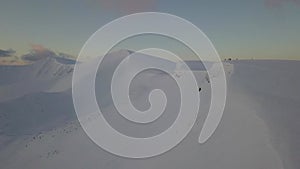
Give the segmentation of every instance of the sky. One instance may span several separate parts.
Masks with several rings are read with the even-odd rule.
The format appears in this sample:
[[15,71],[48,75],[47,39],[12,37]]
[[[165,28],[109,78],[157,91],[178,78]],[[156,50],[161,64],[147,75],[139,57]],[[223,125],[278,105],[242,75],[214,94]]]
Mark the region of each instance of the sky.
[[[161,12],[173,14],[188,20],[197,26],[205,33],[215,46],[222,59],[227,58],[252,59],[285,59],[300,60],[300,0],[251,0],[247,1],[233,0],[219,1],[207,0],[203,1],[197,0],[190,1],[166,0],[119,0],[71,0],[67,1],[55,0],[48,1],[46,0],[2,0],[0,7],[0,19],[1,23],[0,30],[0,57],[28,58],[28,55],[38,54],[43,53],[43,57],[52,52],[60,56],[77,56],[86,40],[96,31],[107,23],[122,16],[137,12]],[[146,37],[143,41],[152,38]],[[189,58],[188,52],[185,57]],[[125,45],[119,47],[127,47]]]

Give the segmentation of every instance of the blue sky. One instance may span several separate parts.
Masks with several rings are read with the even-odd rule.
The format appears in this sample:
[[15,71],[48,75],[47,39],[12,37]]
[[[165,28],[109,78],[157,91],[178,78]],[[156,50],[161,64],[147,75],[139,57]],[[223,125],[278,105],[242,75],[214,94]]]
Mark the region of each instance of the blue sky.
[[9,0],[2,0],[0,8],[0,19],[1,23],[0,30],[1,37],[0,42],[0,49],[5,50],[12,49],[16,51],[16,55],[22,55],[27,53],[31,49],[32,45],[41,45],[56,52],[61,52],[70,54],[76,56],[87,39],[98,29],[105,24],[115,19],[124,15],[136,12],[156,11],[170,13],[186,19],[190,21],[200,28],[210,39],[214,44],[222,58],[253,58],[264,59],[268,58],[277,59],[300,59],[300,1],[296,0],[257,0],[245,1],[235,0],[217,1],[207,0],[203,1],[151,0],[146,1],[136,0],[124,0],[120,1],[114,0],[109,1],[105,0],[73,0],[68,1],[54,0],[49,1],[45,0],[29,0],[25,1]]

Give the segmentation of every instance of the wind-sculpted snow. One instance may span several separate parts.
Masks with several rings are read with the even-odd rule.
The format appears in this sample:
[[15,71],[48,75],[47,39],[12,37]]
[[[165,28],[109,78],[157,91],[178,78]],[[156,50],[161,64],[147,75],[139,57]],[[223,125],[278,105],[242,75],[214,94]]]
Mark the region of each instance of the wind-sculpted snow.
[[[300,158],[299,137],[300,133],[299,94],[300,78],[298,74],[300,67],[300,63],[295,61],[239,61],[223,62],[227,78],[228,88],[227,101],[223,118],[214,135],[204,144],[198,144],[198,137],[209,108],[211,95],[210,82],[206,71],[196,66],[197,62],[190,63],[200,89],[200,106],[199,115],[192,130],[180,144],[170,151],[159,156],[151,158],[136,160],[119,157],[111,154],[98,147],[85,134],[75,116],[70,90],[71,84],[72,64],[65,65],[51,60],[43,60],[32,65],[17,67],[5,67],[5,71],[1,71],[1,88],[26,81],[25,75],[30,79],[34,90],[24,86],[23,90],[30,90],[18,95],[19,91],[8,99],[2,98],[0,105],[0,146],[0,163],[2,169],[29,169],[36,168],[51,169],[55,168],[72,169],[92,168],[111,169],[151,169],[155,168],[172,169],[182,168],[229,169],[260,169],[264,168],[281,169],[298,169]],[[130,86],[129,95],[133,105],[140,110],[144,110],[149,107],[148,96],[150,91],[156,88],[162,89],[166,94],[168,102],[163,116],[149,125],[132,124],[118,113],[112,102],[110,94],[110,78],[116,66],[131,52],[123,50],[118,52],[110,54],[104,59],[104,63],[97,75],[95,86],[102,86],[96,90],[98,102],[107,121],[117,130],[127,135],[138,137],[156,135],[169,127],[177,116],[180,100],[178,88],[171,76],[158,70],[147,70],[137,75]],[[185,70],[181,70],[177,64],[169,61],[141,54],[141,61],[160,61],[170,69],[174,70],[175,77],[179,78]],[[96,120],[92,113],[85,117],[85,123],[91,123]],[[3,80],[9,71],[17,77],[11,78],[7,81]],[[210,78],[218,76],[217,68]],[[82,76],[82,80],[89,75],[86,71]],[[84,66],[89,66],[96,63],[92,62]],[[129,61],[128,66],[136,64]],[[16,134],[13,138],[8,134]],[[214,69],[213,62],[210,69]],[[5,96],[10,96],[9,92]]]
[[0,102],[3,102],[9,100],[15,99],[23,96],[29,94],[41,92],[59,92],[67,90],[71,88],[71,82],[73,67],[73,65],[68,65],[62,64],[58,62],[53,58],[46,58],[33,64],[19,67],[13,66],[5,66],[0,68],[5,70],[0,73],[1,78],[0,93]]

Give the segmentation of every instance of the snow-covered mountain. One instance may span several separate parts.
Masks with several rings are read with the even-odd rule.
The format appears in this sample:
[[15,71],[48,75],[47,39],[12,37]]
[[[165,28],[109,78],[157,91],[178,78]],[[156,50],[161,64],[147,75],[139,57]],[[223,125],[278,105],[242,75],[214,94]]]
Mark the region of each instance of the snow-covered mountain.
[[72,73],[73,69],[73,65],[70,65],[59,63],[55,58],[49,57],[29,65],[19,66],[1,66],[0,69],[1,69],[0,74],[1,79],[0,84],[1,84],[0,89],[0,102],[15,99],[23,96],[29,94],[48,91],[51,92],[60,92],[69,89],[71,85]]
[[[156,157],[138,160],[124,158],[113,155],[103,150],[93,143],[83,131],[77,119],[73,106],[71,92],[72,74],[74,65],[61,62],[54,58],[47,58],[31,65],[21,66],[0,66],[0,163],[2,169],[30,169],[34,168],[51,169],[55,168],[68,169],[85,169],[90,168],[113,169],[150,169],[157,168],[172,169],[176,168],[235,169],[260,169],[264,168],[281,169],[298,169],[300,158],[300,122],[300,103],[300,78],[298,72],[300,68],[300,61],[232,61],[223,63],[227,74],[228,92],[224,115],[220,125],[213,136],[204,144],[198,144],[198,137],[210,104],[210,84],[207,78],[207,74],[201,66],[197,66],[198,62],[186,62],[192,68],[197,79],[198,84],[202,89],[200,93],[201,98],[199,114],[195,125],[185,140],[169,152]],[[96,85],[102,86],[96,92],[99,106],[103,109],[103,115],[115,129],[125,134],[137,137],[143,137],[157,134],[169,127],[177,116],[180,97],[177,86],[169,75],[157,70],[151,70],[140,73],[134,80],[130,89],[130,98],[133,104],[137,109],[144,110],[149,107],[148,96],[150,91],[156,88],[162,89],[166,94],[168,101],[165,112],[161,118],[147,126],[138,124],[130,123],[119,115],[113,105],[109,90],[110,78],[114,69],[131,51],[123,50],[106,55],[97,75]],[[139,59],[127,63],[130,67],[145,61],[162,63],[177,73],[181,71],[176,63],[147,55],[140,54]],[[96,63],[90,61],[91,66]],[[218,76],[217,71],[213,76]]]

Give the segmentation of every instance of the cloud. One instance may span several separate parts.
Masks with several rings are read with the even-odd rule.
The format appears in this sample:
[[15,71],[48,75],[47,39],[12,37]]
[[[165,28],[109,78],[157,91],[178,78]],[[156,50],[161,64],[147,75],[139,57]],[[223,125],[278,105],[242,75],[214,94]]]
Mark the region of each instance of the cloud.
[[45,58],[50,57],[54,57],[56,56],[55,52],[52,51],[48,49],[43,46],[38,44],[33,44],[35,45],[31,45],[31,49],[30,53],[26,54],[21,56],[22,59],[26,61],[35,61]]
[[13,56],[16,52],[16,51],[11,49],[7,50],[4,50],[0,49],[0,57],[8,57]]
[[127,14],[139,12],[153,11],[155,8],[157,4],[157,0],[89,0],[90,3],[91,1],[93,5],[100,6],[102,9],[116,11],[121,13],[122,14]]
[[269,8],[279,8],[283,6],[284,4],[288,3],[292,3],[300,6],[300,0],[265,0],[265,5]]

